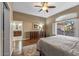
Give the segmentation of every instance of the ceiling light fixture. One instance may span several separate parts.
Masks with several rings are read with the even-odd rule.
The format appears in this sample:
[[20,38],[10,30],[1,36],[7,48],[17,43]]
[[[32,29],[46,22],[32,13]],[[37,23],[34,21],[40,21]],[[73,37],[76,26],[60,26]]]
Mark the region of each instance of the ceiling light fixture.
[[41,10],[40,8],[39,12],[43,10],[47,12],[48,12],[48,8],[55,8],[57,6],[48,6],[48,2],[41,2],[41,6],[37,6],[37,5],[34,7],[41,7]]

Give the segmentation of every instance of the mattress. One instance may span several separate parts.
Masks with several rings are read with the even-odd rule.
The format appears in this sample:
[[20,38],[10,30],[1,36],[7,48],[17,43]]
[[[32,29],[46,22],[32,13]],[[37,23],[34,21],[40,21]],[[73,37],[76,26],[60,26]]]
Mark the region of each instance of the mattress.
[[41,51],[47,56],[74,56],[79,55],[79,38],[75,37],[66,36],[60,35],[56,35],[58,36],[53,36],[45,38],[41,38],[38,42],[37,45],[37,49]]

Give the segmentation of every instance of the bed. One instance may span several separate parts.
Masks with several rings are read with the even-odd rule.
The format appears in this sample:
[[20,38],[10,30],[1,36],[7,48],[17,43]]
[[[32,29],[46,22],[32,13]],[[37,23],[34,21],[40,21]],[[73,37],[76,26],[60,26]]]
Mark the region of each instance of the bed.
[[49,56],[79,56],[79,38],[75,37],[65,36],[61,35],[57,35],[55,36],[48,37],[46,38],[42,38],[38,41],[37,46],[37,50],[41,52],[39,53],[42,53],[42,55]]

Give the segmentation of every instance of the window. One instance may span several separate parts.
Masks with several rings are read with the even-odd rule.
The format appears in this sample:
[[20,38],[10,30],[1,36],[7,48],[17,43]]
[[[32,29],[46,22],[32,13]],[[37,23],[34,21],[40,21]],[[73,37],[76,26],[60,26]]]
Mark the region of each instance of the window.
[[57,34],[69,36],[74,36],[74,20],[72,19],[67,20],[61,21],[57,23]]

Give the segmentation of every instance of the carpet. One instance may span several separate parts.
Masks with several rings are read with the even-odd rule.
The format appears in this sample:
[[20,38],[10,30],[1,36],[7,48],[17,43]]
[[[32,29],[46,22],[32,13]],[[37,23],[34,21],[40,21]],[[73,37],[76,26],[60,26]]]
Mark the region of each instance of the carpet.
[[40,56],[39,50],[38,52],[37,49],[37,45],[35,44],[31,44],[33,45],[24,46],[23,49],[24,56]]

